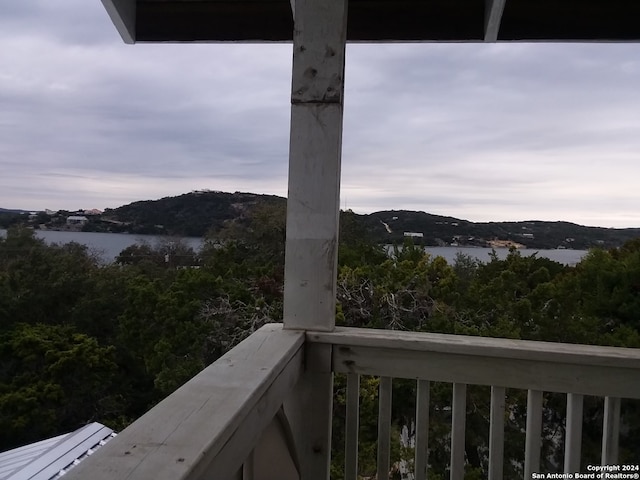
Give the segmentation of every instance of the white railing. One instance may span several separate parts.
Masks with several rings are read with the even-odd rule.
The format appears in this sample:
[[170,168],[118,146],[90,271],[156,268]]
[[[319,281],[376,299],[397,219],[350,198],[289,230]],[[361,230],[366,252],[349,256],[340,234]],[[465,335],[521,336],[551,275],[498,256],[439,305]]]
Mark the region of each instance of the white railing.
[[[304,333],[284,330],[280,324],[266,325],[177,390],[99,450],[93,457],[70,471],[65,478],[83,480],[136,480],[219,479],[223,480],[246,477],[253,478],[252,470],[257,470],[255,456],[268,457],[274,453],[268,450],[254,452],[263,435],[273,433],[273,438],[287,448],[291,446],[288,438],[290,433],[278,414],[285,399],[289,397],[303,370],[303,353]],[[283,452],[281,447],[276,453],[295,468],[295,452]],[[280,460],[275,466],[281,473],[288,466]],[[263,442],[272,448],[274,442]]]
[[357,479],[359,376],[367,375],[380,377],[379,398],[377,480],[387,479],[389,471],[392,378],[417,379],[415,458],[414,463],[416,480],[426,478],[430,381],[453,383],[450,467],[450,479],[460,480],[464,477],[465,455],[466,385],[491,385],[488,479],[503,479],[504,422],[505,416],[505,387],[527,390],[526,436],[524,458],[524,478],[532,478],[532,473],[540,472],[543,400],[543,392],[567,393],[566,432],[564,450],[564,471],[571,474],[579,471],[581,452],[583,395],[591,395],[605,397],[602,449],[601,459],[591,459],[592,463],[612,464],[617,462],[620,409],[620,398],[640,398],[640,350],[605,347],[394,331],[339,328],[333,333],[307,332],[307,342],[332,345],[332,371],[347,374],[345,461],[345,479]]
[[98,480],[117,479],[139,480],[270,479],[328,479],[333,372],[347,375],[345,459],[345,480],[358,478],[359,383],[360,375],[380,376],[378,433],[377,480],[387,479],[390,468],[391,430],[391,404],[392,378],[415,379],[417,384],[414,472],[416,480],[426,479],[429,423],[430,382],[453,383],[450,479],[459,480],[464,477],[467,385],[491,385],[489,448],[489,479],[502,479],[506,387],[528,391],[524,471],[524,479],[539,471],[543,392],[567,393],[567,404],[564,469],[568,472],[577,472],[580,464],[583,395],[605,396],[602,463],[616,463],[621,398],[640,398],[640,350],[382,330],[338,328],[333,332],[308,332],[283,330],[281,324],[266,325],[176,391],[99,450],[94,456],[69,472],[66,478]]

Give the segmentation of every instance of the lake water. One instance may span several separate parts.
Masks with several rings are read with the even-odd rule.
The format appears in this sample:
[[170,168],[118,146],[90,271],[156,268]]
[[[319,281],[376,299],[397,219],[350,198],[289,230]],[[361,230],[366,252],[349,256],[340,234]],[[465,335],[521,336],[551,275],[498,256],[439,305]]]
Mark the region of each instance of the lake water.
[[[138,235],[107,233],[57,231],[41,230],[35,230],[36,236],[43,239],[48,243],[57,243],[62,244],[70,242],[75,242],[86,245],[106,262],[112,262],[122,250],[136,243],[147,243],[153,246],[163,242],[182,241],[198,252],[202,246],[204,239],[196,237],[173,237],[146,235]],[[427,251],[432,255],[444,257],[449,263],[453,263],[458,253],[466,254],[483,262],[489,262],[492,249],[488,248],[453,247],[426,247]],[[528,256],[536,253],[541,257],[545,257],[557,262],[569,265],[576,265],[588,251],[566,249],[548,250],[522,249],[520,251],[523,256]],[[503,260],[508,254],[508,249],[496,249],[497,256]],[[6,236],[6,230],[0,228],[0,236]]]
[[[458,253],[468,255],[481,261],[486,263],[490,261],[490,255],[494,249],[489,248],[473,247],[425,247],[426,251],[433,255],[444,257],[448,263],[453,263]],[[545,257],[562,264],[574,266],[589,252],[584,250],[558,249],[552,249],[548,250],[542,249],[520,249],[521,256],[529,256],[535,254],[539,257]],[[505,248],[495,249],[498,258],[503,259],[507,257],[509,250]]]
[[[199,251],[203,243],[203,239],[195,237],[176,237],[145,235],[137,235],[110,233],[78,232],[43,230],[35,230],[36,237],[44,239],[48,243],[52,244],[54,243],[63,244],[71,242],[76,242],[88,246],[91,251],[96,253],[107,263],[114,261],[120,252],[126,248],[135,244],[146,243],[152,246],[165,242],[176,241],[180,241],[187,244],[195,250]],[[6,230],[0,228],[0,236],[4,237],[6,234]]]

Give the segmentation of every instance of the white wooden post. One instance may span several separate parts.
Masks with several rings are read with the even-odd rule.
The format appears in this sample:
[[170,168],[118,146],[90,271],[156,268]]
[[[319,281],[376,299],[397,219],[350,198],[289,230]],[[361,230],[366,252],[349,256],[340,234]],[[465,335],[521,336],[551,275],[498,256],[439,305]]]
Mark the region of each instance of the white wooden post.
[[379,396],[378,437],[377,460],[377,480],[388,480],[390,469],[390,452],[391,430],[392,385],[392,377],[381,377],[379,387]]
[[299,464],[301,480],[330,480],[330,470],[333,393],[333,375],[331,367],[332,345],[312,344],[306,343],[305,348],[305,359],[306,371],[298,382],[289,398],[284,405],[284,411],[289,422]]
[[615,464],[618,462],[618,449],[620,422],[620,398],[607,396],[604,402],[603,438],[602,441],[602,454],[601,459],[602,465]]
[[466,418],[466,399],[467,385],[463,383],[453,383],[452,414],[451,447],[451,457],[450,480],[463,480],[464,476],[465,458],[465,440]]
[[567,396],[567,408],[566,423],[565,446],[564,471],[566,473],[578,472],[580,467],[582,430],[583,420],[583,395],[569,393]]
[[429,422],[430,383],[428,380],[419,380],[417,384],[416,417],[415,452],[415,466],[414,470],[415,480],[425,480],[428,462],[428,444]]
[[490,420],[489,443],[489,467],[488,478],[491,480],[499,480],[503,479],[504,447],[505,399],[505,395],[506,391],[504,387],[496,386],[491,386]]
[[358,476],[358,448],[359,426],[359,406],[360,384],[360,376],[357,374],[347,374],[347,388],[346,411],[345,442],[345,480],[357,480]]
[[540,473],[540,460],[542,436],[542,420],[543,398],[543,392],[539,390],[528,390],[525,447],[525,457],[524,478],[528,479],[532,477],[532,473]]
[[289,329],[332,331],[335,325],[335,306],[342,136],[344,71],[347,7],[347,0],[295,0],[295,11],[289,175],[289,186],[287,212],[287,232],[285,262],[284,325]]

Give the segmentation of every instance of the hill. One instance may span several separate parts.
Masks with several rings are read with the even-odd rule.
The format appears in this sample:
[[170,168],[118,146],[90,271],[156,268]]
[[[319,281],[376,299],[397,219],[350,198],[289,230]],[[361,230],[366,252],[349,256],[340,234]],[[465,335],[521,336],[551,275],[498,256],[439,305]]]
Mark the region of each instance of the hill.
[[[594,247],[612,248],[620,246],[628,240],[640,237],[640,228],[617,229],[583,226],[567,222],[530,221],[512,222],[471,222],[467,220],[415,211],[401,210],[388,210],[365,215],[352,214],[352,218],[365,229],[372,241],[379,243],[402,243],[406,235],[411,235],[414,241],[427,245],[492,246],[496,247],[513,245],[537,249],[569,248],[576,249],[588,249]],[[88,215],[88,222],[80,227],[86,231],[109,232],[124,232],[136,234],[159,234],[201,237],[219,231],[230,222],[242,222],[255,207],[268,205],[278,207],[270,211],[283,212],[287,199],[278,196],[239,192],[232,193],[203,190],[156,200],[139,201],[113,209],[108,209],[101,215]],[[72,212],[60,212],[50,216],[40,213],[37,218],[29,220],[35,228],[67,229],[72,228],[65,224],[65,215]],[[28,217],[6,212],[5,216],[6,226],[11,223],[27,221]]]
[[393,243],[402,241],[405,232],[421,234],[422,238],[415,236],[426,245],[436,245],[485,246],[493,242],[495,246],[504,246],[509,242],[530,248],[551,249],[559,248],[588,249],[594,247],[611,248],[621,246],[625,241],[640,237],[640,228],[618,229],[583,226],[568,222],[529,221],[513,222],[471,222],[466,220],[412,211],[380,211],[363,217],[367,227],[373,237],[379,242]]
[[286,199],[282,197],[239,192],[231,193],[216,191],[201,190],[174,197],[167,197],[157,200],[139,201],[113,209],[106,209],[101,218],[104,227],[111,231],[116,230],[126,231],[139,234],[164,234],[180,236],[193,236],[200,237],[204,236],[210,231],[218,231],[229,221],[244,217],[251,208],[259,204],[286,204]]
[[0,208],[0,214],[24,214],[29,213],[29,212],[25,210],[15,209],[10,209]]

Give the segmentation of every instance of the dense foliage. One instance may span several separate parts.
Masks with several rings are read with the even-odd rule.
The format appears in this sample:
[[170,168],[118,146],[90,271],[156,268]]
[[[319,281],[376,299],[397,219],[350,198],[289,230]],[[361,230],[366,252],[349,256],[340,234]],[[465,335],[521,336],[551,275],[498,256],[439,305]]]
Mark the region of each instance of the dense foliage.
[[[102,265],[83,245],[46,245],[30,231],[13,227],[0,242],[0,451],[74,429],[87,422],[99,421],[119,430],[264,323],[281,319],[284,249],[284,206],[275,204],[254,209],[239,221],[224,224],[198,254],[182,244],[137,245],[124,250],[113,265]],[[535,256],[523,257],[514,249],[504,261],[494,256],[486,265],[461,255],[453,266],[409,244],[388,253],[368,241],[362,225],[351,213],[343,213],[339,263],[337,323],[341,325],[633,347],[640,347],[640,239],[612,251],[594,250],[576,267],[569,267]],[[467,449],[468,478],[486,477],[486,458],[488,393],[484,386],[469,389]],[[430,465],[436,479],[446,471],[451,385],[433,384],[431,396]],[[375,451],[377,378],[362,379],[360,471],[364,477],[376,474],[370,453]],[[520,476],[523,436],[525,392],[510,391],[507,400],[510,417],[507,427],[508,478]],[[563,436],[563,397],[545,396],[544,469],[557,472],[562,462],[556,439]],[[398,433],[413,422],[415,384],[398,380],[394,384],[394,429]],[[584,455],[597,451],[602,420],[602,405],[590,398],[585,405]],[[623,405],[622,459],[639,460],[629,446],[640,444],[637,404]],[[340,478],[341,449],[340,436],[344,429],[344,379],[336,378],[334,477]],[[397,443],[393,461],[411,456]]]
[[121,224],[108,223],[93,221],[86,228],[92,231],[102,229],[125,231],[141,234],[162,234],[203,237],[211,231],[219,231],[227,222],[237,220],[243,221],[255,206],[276,206],[283,209],[287,201],[281,197],[238,192],[230,193],[206,190],[172,197],[167,197],[157,200],[139,201],[113,209],[107,209],[104,213],[103,218],[115,220]]
[[426,245],[441,245],[455,243],[460,245],[485,246],[485,241],[495,239],[512,241],[525,245],[529,248],[542,249],[569,248],[586,250],[593,247],[608,248],[620,246],[625,242],[640,236],[640,229],[636,228],[619,229],[583,226],[568,222],[538,221],[502,222],[476,222],[422,212],[401,210],[403,211],[381,211],[362,216],[362,220],[370,230],[375,241],[402,242],[404,232],[415,232],[424,233],[421,241]]

